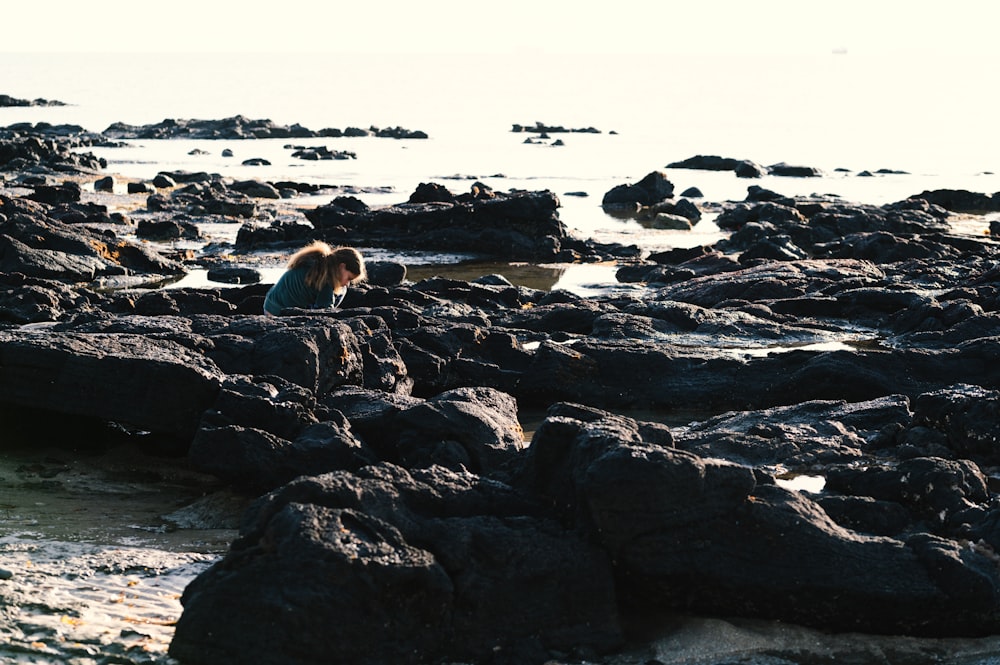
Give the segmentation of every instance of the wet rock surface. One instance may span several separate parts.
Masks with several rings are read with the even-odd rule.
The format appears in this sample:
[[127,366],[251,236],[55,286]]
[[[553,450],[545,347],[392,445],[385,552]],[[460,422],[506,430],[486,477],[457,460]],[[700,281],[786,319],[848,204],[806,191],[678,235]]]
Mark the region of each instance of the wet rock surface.
[[[387,243],[482,235],[477,226],[522,234],[502,251],[511,258],[526,247],[544,257],[618,258],[620,277],[638,288],[588,298],[515,286],[504,278],[407,280],[405,266],[387,266],[350,291],[340,310],[262,317],[263,283],[214,288],[136,289],[191,265],[132,238],[130,222],[77,199],[41,201],[25,185],[0,194],[0,425],[24,437],[41,418],[85,428],[112,427],[122,445],[177,461],[250,501],[231,548],[187,587],[170,653],[185,663],[433,662],[542,663],[547,661],[670,662],[650,619],[700,614],[741,627],[763,618],[823,630],[969,640],[1000,632],[996,425],[1000,401],[997,241],[952,232],[952,210],[921,195],[883,207],[775,196],[753,189],[746,201],[724,203],[717,223],[731,235],[713,247],[640,256],[568,237],[549,192],[496,193],[477,184],[461,196],[427,185],[405,204],[374,210],[347,196],[306,216],[253,189],[207,175],[175,174],[134,218],[201,224],[240,220],[243,238],[213,254],[293,246],[314,236]],[[528,408],[546,414],[526,442],[518,412]],[[820,487],[805,492],[789,483],[800,476],[820,479]],[[642,189],[672,195],[657,175]]]

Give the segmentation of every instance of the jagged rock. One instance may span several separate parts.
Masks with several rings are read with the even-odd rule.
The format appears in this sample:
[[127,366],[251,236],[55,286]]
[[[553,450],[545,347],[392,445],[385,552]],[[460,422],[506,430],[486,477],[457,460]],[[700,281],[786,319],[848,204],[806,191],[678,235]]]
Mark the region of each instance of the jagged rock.
[[133,334],[94,334],[41,332],[22,334],[0,331],[0,402],[121,422],[140,428],[183,436],[192,436],[203,412],[215,399],[223,378],[217,366],[206,358],[174,342]]
[[[552,649],[588,648],[606,650],[622,642],[608,560],[603,553],[570,535],[507,486],[439,468],[408,472],[398,467],[383,465],[351,473],[342,472],[298,480],[260,500],[244,520],[241,535],[226,557],[186,588],[182,600],[184,607],[169,654],[192,664],[241,662],[303,664],[332,659],[340,663],[413,663],[505,657],[511,662],[541,663]],[[261,618],[271,616],[269,631],[259,630]],[[273,620],[277,616],[296,618],[292,622]]]
[[121,275],[128,271],[164,274],[179,274],[185,272],[183,266],[160,255],[151,248],[77,226],[72,227],[48,216],[48,207],[23,199],[14,199],[0,196],[0,211],[7,219],[0,222],[0,243],[4,243],[4,250],[0,254],[0,270],[7,272],[18,272],[35,277],[60,279],[73,282],[89,282],[99,277]]
[[[266,119],[251,119],[241,115],[215,120],[193,119],[167,119],[155,124],[136,126],[120,122],[113,123],[102,132],[103,136],[116,139],[170,139],[174,138],[195,139],[234,139],[299,138],[350,136],[357,135],[348,130],[344,132],[334,128],[329,128],[313,131],[296,123],[290,126],[278,124]],[[379,136],[389,136],[393,138],[427,138],[427,134],[421,131],[407,130],[398,127],[379,132]]]
[[511,192],[490,198],[458,197],[452,202],[405,203],[377,209],[360,208],[336,199],[329,204],[306,211],[306,216],[317,228],[322,237],[340,244],[467,252],[479,255],[541,260],[554,257],[560,250],[560,241],[567,236],[567,229],[557,216],[558,198],[550,192]]
[[610,206],[635,203],[649,207],[673,196],[674,187],[663,172],[652,172],[636,183],[617,185],[607,192],[602,199],[602,205]]
[[[868,536],[839,527],[805,494],[782,488],[766,475],[747,467],[679,451],[643,440],[635,424],[617,417],[581,420],[555,412],[536,433],[527,457],[523,487],[552,503],[569,521],[604,545],[616,563],[619,592],[649,611],[676,610],[759,616],[828,628],[882,632],[915,631],[925,635],[981,634],[995,632],[1000,615],[996,610],[1000,577],[989,556],[955,541],[920,532],[897,539]],[[983,500],[983,484],[970,498]]]
[[924,200],[932,204],[937,205],[954,212],[977,213],[981,214],[1000,210],[1000,192],[990,195],[963,190],[939,189],[931,191],[926,190],[912,197]]
[[276,379],[257,380],[247,377],[233,377],[224,383],[212,408],[206,411],[187,455],[196,468],[220,477],[247,491],[265,492],[280,486],[302,475],[312,475],[337,470],[354,470],[378,460],[352,433],[350,423],[343,418],[320,422],[313,412],[315,401],[310,392]]

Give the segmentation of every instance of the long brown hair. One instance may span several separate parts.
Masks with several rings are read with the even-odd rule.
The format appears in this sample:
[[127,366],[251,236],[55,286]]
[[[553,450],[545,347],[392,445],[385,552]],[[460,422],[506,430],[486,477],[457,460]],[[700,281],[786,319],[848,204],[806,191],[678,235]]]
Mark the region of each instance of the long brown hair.
[[290,269],[308,266],[308,270],[305,279],[306,284],[312,288],[319,289],[336,283],[336,274],[337,268],[342,262],[345,266],[346,270],[358,276],[351,282],[356,282],[365,278],[366,273],[363,259],[359,251],[351,247],[344,247],[332,248],[325,242],[316,240],[304,247],[291,256],[286,267]]

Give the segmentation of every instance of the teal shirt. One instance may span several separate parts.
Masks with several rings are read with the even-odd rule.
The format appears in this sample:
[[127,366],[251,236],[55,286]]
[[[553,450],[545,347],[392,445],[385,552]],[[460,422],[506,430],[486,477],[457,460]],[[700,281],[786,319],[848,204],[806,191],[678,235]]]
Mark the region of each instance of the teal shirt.
[[265,312],[278,316],[284,308],[322,309],[339,306],[346,294],[346,286],[340,294],[334,295],[332,286],[327,285],[321,289],[312,288],[306,284],[305,279],[308,267],[299,267],[285,272],[266,294],[264,305]]

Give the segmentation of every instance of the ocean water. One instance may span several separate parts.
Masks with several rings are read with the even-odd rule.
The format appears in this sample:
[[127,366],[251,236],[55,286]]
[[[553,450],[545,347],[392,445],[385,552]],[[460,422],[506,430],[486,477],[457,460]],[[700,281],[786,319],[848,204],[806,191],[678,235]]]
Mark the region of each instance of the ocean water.
[[[99,132],[117,121],[141,126],[170,118],[217,119],[238,115],[309,127],[400,127],[428,132],[427,141],[366,138],[293,141],[357,153],[355,160],[308,162],[291,158],[287,141],[135,141],[123,148],[92,150],[109,161],[108,171],[129,178],[150,178],[162,170],[210,171],[232,177],[312,182],[362,188],[361,198],[372,206],[404,201],[420,182],[436,181],[460,193],[476,178],[497,189],[552,189],[562,200],[561,217],[572,230],[601,241],[635,243],[648,251],[713,242],[719,235],[710,214],[690,232],[658,231],[605,214],[599,203],[605,191],[618,184],[635,181],[654,170],[666,170],[678,193],[694,185],[712,202],[742,199],[754,183],[788,195],[833,194],[850,201],[883,204],[929,189],[950,188],[990,193],[1000,191],[1000,141],[992,92],[1000,57],[821,54],[809,56],[579,56],[526,53],[504,56],[352,56],[329,54],[0,54],[0,95],[61,100],[66,107],[0,108],[0,127],[21,122],[71,123]],[[81,595],[71,564],[91,554],[89,543],[64,549],[61,534],[30,535],[36,541],[24,544],[8,519],[0,543],[15,581],[5,587],[29,604],[39,588],[54,589],[52,607],[21,623],[1,621],[0,631],[17,650],[0,654],[17,662],[62,662],[151,651],[148,662],[164,663],[171,622],[180,609],[176,594],[193,575],[186,558],[161,560],[164,577],[95,576]],[[654,654],[665,662],[728,662],[727,654],[767,654],[776,644],[794,645],[804,637],[764,634],[759,626],[730,638],[713,622],[674,632]],[[732,174],[664,169],[666,164],[699,154],[713,154],[771,164],[781,162],[817,167],[821,178],[741,180]],[[1000,649],[992,638],[963,647],[937,641],[915,641],[914,651],[966,655],[952,663],[995,662]],[[613,278],[613,267],[555,267],[540,279],[577,291]],[[600,133],[553,134],[565,145],[528,144],[510,126],[537,122],[574,128],[595,127]],[[96,551],[128,545],[170,551],[158,542],[120,543],[99,537]],[[857,641],[857,636],[830,636],[832,657]],[[129,592],[129,614],[106,609]],[[988,226],[986,218],[970,221],[969,232],[980,232]],[[877,642],[871,652],[899,650],[898,644]],[[271,166],[242,166],[251,157],[265,157]],[[899,172],[864,178],[857,174],[881,169]],[[885,662],[875,654],[852,662]],[[42,506],[53,499],[39,499],[27,505]]]
[[[525,53],[504,56],[281,54],[0,53],[0,93],[28,99],[57,99],[69,107],[0,108],[0,127],[17,122],[72,123],[98,132],[116,121],[142,126],[169,118],[217,119],[240,115],[311,128],[400,127],[428,132],[429,140],[345,138],[293,142],[356,152],[357,159],[308,162],[290,157],[289,141],[228,142],[136,141],[128,148],[93,151],[109,160],[109,171],[143,179],[169,169],[205,170],[235,177],[281,179],[383,189],[385,193],[359,196],[371,205],[403,201],[420,182],[437,181],[457,192],[466,191],[474,177],[499,190],[514,188],[550,189],[561,196],[561,217],[570,228],[600,239],[624,239],[653,249],[698,241],[649,230],[604,214],[599,201],[607,189],[696,154],[713,154],[771,164],[780,162],[817,167],[823,178],[766,178],[748,181],[727,173],[666,169],[678,193],[695,185],[709,201],[742,200],[748,185],[757,184],[789,195],[834,194],[849,200],[877,204],[899,200],[928,189],[951,188],[991,193],[1000,190],[1000,142],[990,90],[1000,56],[851,54],[775,55],[610,56]],[[512,125],[538,122],[570,128],[596,128],[600,134],[552,134],[565,145],[525,144],[528,134],[510,132]],[[271,166],[251,167],[240,164],[251,156],[269,159]],[[861,178],[857,173],[882,169],[903,172]],[[226,147],[234,151],[232,159],[220,157]],[[188,155],[196,146],[209,154]]]
[[[108,161],[108,172],[146,180],[165,170],[206,171],[240,179],[287,180],[360,188],[359,198],[373,206],[402,202],[421,182],[437,182],[460,194],[478,179],[497,190],[551,190],[561,198],[560,216],[572,233],[599,241],[636,245],[646,252],[711,244],[721,237],[710,208],[692,231],[663,231],[606,214],[599,204],[604,193],[618,184],[635,182],[653,170],[665,170],[677,193],[696,186],[708,202],[742,200],[752,184],[790,195],[824,194],[870,204],[890,203],[927,190],[948,188],[990,193],[1000,191],[1000,137],[987,91],[1000,56],[844,54],[659,57],[523,53],[503,56],[282,54],[1,53],[0,93],[20,98],[59,100],[67,107],[0,108],[0,127],[19,122],[67,123],[100,132],[116,121],[139,126],[169,119],[220,119],[239,115],[309,128],[396,127],[427,132],[427,140],[400,140],[370,137],[297,140],[215,141],[130,141],[128,147],[90,150]],[[749,159],[765,166],[781,162],[818,168],[822,177],[739,179],[733,173],[666,169],[667,164],[700,154]],[[611,265],[558,265],[543,286],[588,294],[619,288]],[[306,161],[290,156],[296,145],[320,145],[357,154],[350,160]],[[529,126],[539,123],[571,129],[595,128],[599,133],[553,133],[547,141],[525,143],[530,134],[511,132],[513,124]],[[410,266],[449,264],[453,256],[382,256],[405,261]],[[185,286],[205,285],[205,276],[195,272],[181,284]],[[969,232],[984,233],[990,219],[973,221]],[[274,260],[264,280],[280,275],[280,261]],[[331,194],[304,200],[306,206],[327,203]],[[249,158],[264,158],[269,166],[243,166]],[[859,173],[889,170],[868,178]]]
[[[572,233],[598,241],[636,245],[646,252],[711,244],[722,237],[710,208],[692,231],[664,231],[606,214],[599,204],[605,192],[618,184],[635,182],[653,170],[665,170],[678,193],[695,186],[704,194],[701,203],[742,200],[752,184],[790,195],[825,194],[863,203],[886,204],[930,189],[949,188],[989,193],[1000,191],[1000,132],[996,132],[988,83],[1000,60],[967,55],[909,56],[840,54],[660,57],[523,53],[503,56],[282,54],[1,53],[0,93],[20,98],[59,100],[67,107],[0,108],[0,127],[23,121],[78,125],[99,132],[116,122],[142,126],[168,119],[220,119],[239,115],[309,128],[398,127],[427,132],[427,140],[399,140],[374,137],[251,141],[130,141],[128,147],[89,150],[108,161],[108,173],[148,180],[161,171],[206,171],[240,179],[287,180],[359,188],[358,197],[373,206],[402,202],[421,182],[437,182],[460,194],[477,179],[498,190],[551,190],[561,198],[560,216]],[[739,179],[733,173],[667,169],[666,165],[700,153],[752,160],[764,166],[781,162],[818,168],[822,177]],[[591,294],[626,288],[616,282],[614,265],[549,265],[549,277],[537,286]],[[292,157],[291,145],[321,146],[355,153],[355,160],[306,161]],[[553,133],[547,141],[525,143],[530,134],[511,132],[513,124],[529,126],[539,123],[571,129],[595,128],[599,133]],[[411,268],[455,263],[454,256],[379,255],[374,257],[401,260]],[[523,266],[499,270],[514,282],[530,285]],[[206,274],[196,271],[174,286],[206,286]],[[282,267],[278,256],[263,268],[265,282],[276,279]],[[985,233],[990,220],[983,217],[967,227],[973,233]],[[335,194],[306,198],[304,205],[326,204]],[[269,166],[243,166],[249,158],[264,158]],[[218,240],[235,238],[235,226]],[[865,178],[860,172],[892,171]]]

